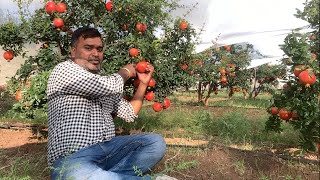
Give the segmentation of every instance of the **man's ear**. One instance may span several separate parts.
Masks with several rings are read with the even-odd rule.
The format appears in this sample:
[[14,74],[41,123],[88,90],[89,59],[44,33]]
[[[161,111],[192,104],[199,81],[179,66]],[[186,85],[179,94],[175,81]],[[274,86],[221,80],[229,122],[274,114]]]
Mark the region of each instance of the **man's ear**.
[[76,49],[75,47],[71,47],[71,59],[74,59],[75,57],[76,51],[75,53]]

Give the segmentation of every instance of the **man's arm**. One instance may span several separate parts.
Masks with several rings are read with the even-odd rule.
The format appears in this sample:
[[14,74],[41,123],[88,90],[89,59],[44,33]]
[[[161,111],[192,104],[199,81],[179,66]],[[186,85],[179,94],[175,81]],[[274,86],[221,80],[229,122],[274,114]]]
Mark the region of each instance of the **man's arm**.
[[154,71],[154,67],[150,64],[148,64],[145,73],[141,73],[137,72],[137,75],[140,81],[139,85],[133,97],[130,102],[134,110],[134,113],[137,115],[141,109],[143,102],[145,93],[148,86],[148,84],[152,77],[152,75]]
[[123,119],[128,122],[133,122],[136,117],[141,109],[143,102],[145,93],[149,82],[152,77],[152,73],[154,72],[154,68],[153,66],[149,64],[147,68],[147,73],[139,73],[137,72],[138,77],[140,81],[139,85],[133,97],[129,102],[126,100],[120,97],[119,98],[117,102],[115,102],[114,109],[114,113],[119,117]]
[[65,62],[57,66],[54,70],[50,76],[48,83],[48,94],[56,93],[76,95],[88,97],[98,97],[111,95],[118,94],[122,94],[123,90],[124,83],[130,76],[126,70],[122,69],[117,73],[113,74],[109,76],[103,76],[91,73],[74,63],[70,61],[71,62]]

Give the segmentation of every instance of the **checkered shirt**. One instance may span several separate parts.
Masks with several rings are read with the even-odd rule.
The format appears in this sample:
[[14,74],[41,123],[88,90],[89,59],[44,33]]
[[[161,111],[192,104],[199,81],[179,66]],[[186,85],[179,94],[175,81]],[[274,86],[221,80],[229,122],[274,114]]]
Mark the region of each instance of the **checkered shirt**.
[[68,60],[57,65],[53,70],[49,78],[47,87],[48,99],[48,161],[49,167],[58,158],[63,157],[80,149],[96,143],[109,140],[115,136],[115,129],[111,113],[115,113],[121,118],[128,122],[133,122],[137,115],[135,115],[132,105],[126,100],[122,98],[122,94],[124,85],[124,81],[120,75],[115,73],[109,76],[103,76],[91,73],[72,61]]

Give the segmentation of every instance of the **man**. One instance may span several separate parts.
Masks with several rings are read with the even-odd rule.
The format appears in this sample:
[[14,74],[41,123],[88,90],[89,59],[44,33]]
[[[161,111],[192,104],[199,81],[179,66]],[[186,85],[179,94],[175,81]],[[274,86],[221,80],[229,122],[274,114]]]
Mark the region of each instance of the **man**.
[[[166,146],[163,137],[157,134],[143,134],[124,136],[115,136],[115,132],[112,114],[116,112],[117,116],[128,122],[132,122],[137,116],[142,106],[144,95],[147,89],[147,85],[151,78],[155,68],[149,64],[146,73],[139,73],[135,71],[135,66],[131,64],[126,65],[116,73],[109,76],[103,76],[99,75],[100,66],[103,60],[103,44],[101,36],[97,29],[84,27],[78,29],[73,33],[71,41],[71,60],[66,61],[61,63],[56,66],[49,77],[47,90],[48,96],[48,123],[49,127],[48,146],[48,163],[51,168],[51,179],[69,179],[116,180],[121,179],[128,180],[143,179],[137,176],[139,172],[146,172],[162,159],[165,153]],[[130,102],[122,98],[122,94],[125,81],[138,75],[140,83],[131,101]]]

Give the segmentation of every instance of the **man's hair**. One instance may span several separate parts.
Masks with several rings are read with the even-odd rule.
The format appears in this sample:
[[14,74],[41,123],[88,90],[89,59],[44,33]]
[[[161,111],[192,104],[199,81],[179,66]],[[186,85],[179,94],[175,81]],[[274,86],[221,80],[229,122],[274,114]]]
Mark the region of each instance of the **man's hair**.
[[78,42],[79,38],[81,37],[85,39],[90,38],[94,38],[98,37],[101,38],[101,34],[100,33],[97,29],[89,27],[83,27],[79,28],[75,31],[73,32],[71,40],[71,47],[75,47],[77,42]]

